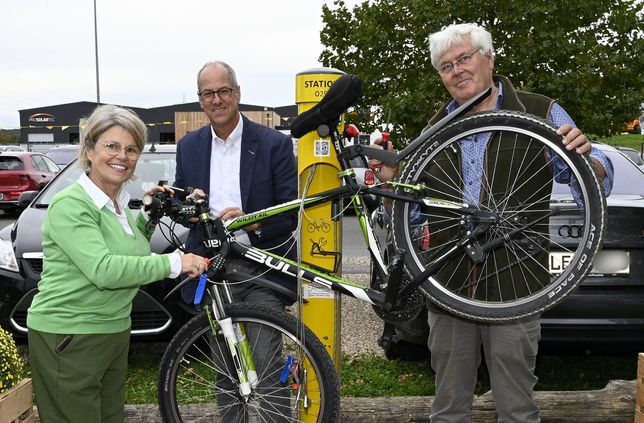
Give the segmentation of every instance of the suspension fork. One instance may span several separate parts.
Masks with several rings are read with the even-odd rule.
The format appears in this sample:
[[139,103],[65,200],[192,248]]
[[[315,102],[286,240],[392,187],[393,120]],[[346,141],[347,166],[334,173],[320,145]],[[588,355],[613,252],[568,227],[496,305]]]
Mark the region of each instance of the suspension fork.
[[242,323],[233,323],[231,318],[226,314],[224,304],[227,303],[232,303],[232,296],[228,284],[225,282],[217,284],[212,284],[208,291],[212,301],[210,307],[206,307],[206,311],[213,335],[215,336],[219,327],[224,336],[229,354],[230,364],[235,368],[239,381],[239,392],[244,398],[248,399],[253,389],[257,387],[258,383],[258,378],[248,339],[246,335],[246,329]]

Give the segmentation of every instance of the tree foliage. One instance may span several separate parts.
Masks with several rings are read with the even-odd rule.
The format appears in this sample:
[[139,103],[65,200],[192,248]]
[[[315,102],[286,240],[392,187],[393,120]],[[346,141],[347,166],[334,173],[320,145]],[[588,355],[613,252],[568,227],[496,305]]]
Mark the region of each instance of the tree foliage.
[[6,134],[5,131],[0,130],[0,145],[5,144],[18,144],[19,142],[19,135],[17,134]]
[[428,0],[374,0],[357,5],[351,11],[342,0],[335,0],[333,7],[323,6],[322,52],[320,58],[323,65],[358,75],[363,81],[364,97],[358,109],[359,121],[368,130],[375,125],[381,128],[387,123],[400,142],[412,139],[424,128],[428,119],[449,97],[429,59],[427,36],[452,23],[474,22],[485,26],[492,34],[495,50],[495,72],[508,76],[517,87],[549,96],[561,104],[573,117],[579,127],[587,133],[605,135],[621,131],[625,122],[639,116],[644,99],[643,30],[642,0],[587,0],[583,1],[503,0],[489,0],[485,2]]

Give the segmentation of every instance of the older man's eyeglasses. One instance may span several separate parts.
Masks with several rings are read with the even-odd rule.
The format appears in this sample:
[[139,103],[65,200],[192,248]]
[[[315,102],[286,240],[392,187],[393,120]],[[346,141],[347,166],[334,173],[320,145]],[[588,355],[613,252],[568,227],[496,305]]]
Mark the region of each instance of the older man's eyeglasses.
[[440,65],[438,69],[440,74],[445,75],[449,74],[453,71],[455,66],[465,66],[472,62],[473,57],[476,53],[480,51],[480,49],[478,49],[473,52],[464,54],[460,57],[454,62],[450,62]]
[[141,152],[136,146],[130,145],[123,147],[119,142],[113,141],[108,141],[102,144],[102,145],[106,153],[111,156],[116,156],[122,151],[124,151],[127,158],[131,160],[134,160],[138,158]]
[[211,90],[204,90],[197,93],[200,98],[204,101],[208,102],[213,101],[216,94],[221,100],[225,100],[231,97],[231,96],[238,88],[227,87],[223,87],[215,91]]

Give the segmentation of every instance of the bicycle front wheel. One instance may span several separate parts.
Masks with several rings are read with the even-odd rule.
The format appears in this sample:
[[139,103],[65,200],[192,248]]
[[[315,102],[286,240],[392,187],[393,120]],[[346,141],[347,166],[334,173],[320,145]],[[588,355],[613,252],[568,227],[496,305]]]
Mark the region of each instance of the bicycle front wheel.
[[207,315],[203,313],[193,318],[179,331],[168,345],[160,366],[158,384],[159,405],[163,421],[172,423],[194,421],[225,422],[335,422],[339,420],[339,386],[333,363],[324,347],[311,331],[302,325],[292,316],[280,311],[254,304],[227,304],[226,310],[233,323],[244,327],[257,374],[257,383],[249,396],[241,395],[235,365],[230,358],[225,339],[219,328],[213,329]]
[[[506,111],[491,111],[469,115],[444,128],[420,146],[408,162],[399,180],[407,184],[422,184],[425,198],[430,200],[421,205],[394,200],[392,216],[395,246],[405,251],[405,268],[412,278],[429,268],[432,272],[420,287],[430,300],[447,310],[460,316],[480,321],[500,321],[520,318],[541,313],[559,302],[581,282],[592,267],[592,258],[600,246],[606,220],[606,206],[602,188],[590,157],[565,149],[561,137],[549,123],[532,115]],[[448,208],[458,202],[468,206]],[[449,259],[436,262],[448,253]],[[552,183],[571,182],[569,186]]]

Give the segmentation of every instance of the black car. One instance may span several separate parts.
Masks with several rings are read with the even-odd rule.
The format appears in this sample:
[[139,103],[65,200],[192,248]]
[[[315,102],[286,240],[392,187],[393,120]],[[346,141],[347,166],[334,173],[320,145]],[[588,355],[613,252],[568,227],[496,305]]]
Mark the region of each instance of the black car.
[[[559,304],[543,314],[541,320],[542,327],[541,350],[644,350],[644,172],[616,149],[597,142],[596,147],[603,151],[612,161],[615,169],[615,180],[611,195],[607,198],[608,212],[607,229],[602,248],[594,258],[592,271],[578,288]],[[426,309],[419,316],[408,322],[395,325],[395,342],[384,349],[388,358],[425,358],[427,354],[427,339],[429,332]],[[375,233],[383,245],[388,245],[383,254],[386,262],[392,253],[391,238],[388,224],[383,216],[382,209],[374,211]],[[555,183],[551,202],[571,200],[569,186]],[[555,273],[565,259],[565,253],[552,250],[551,255],[551,273]],[[578,226],[568,224],[559,228],[559,237],[575,237]]]
[[[55,179],[39,193],[35,192],[22,194],[21,202],[28,202],[33,199],[14,224],[7,227],[0,231],[0,325],[14,334],[18,338],[26,336],[26,323],[27,311],[36,292],[43,263],[42,238],[41,227],[47,211],[47,206],[55,194],[78,179],[81,170],[74,161],[64,168]],[[195,311],[184,304],[177,294],[163,302],[163,298],[176,283],[176,280],[167,279],[143,286],[134,300],[131,314],[132,322],[132,335],[137,338],[164,339],[171,336]],[[139,159],[135,173],[136,179],[127,183],[126,188],[132,197],[131,207],[139,210],[142,204],[135,201],[140,200],[144,192],[162,180],[174,181],[176,145],[159,145],[146,148]],[[152,252],[160,254],[175,250],[157,228],[151,240]],[[187,235],[187,228],[177,224],[176,232],[183,243]]]

